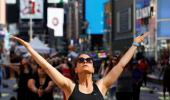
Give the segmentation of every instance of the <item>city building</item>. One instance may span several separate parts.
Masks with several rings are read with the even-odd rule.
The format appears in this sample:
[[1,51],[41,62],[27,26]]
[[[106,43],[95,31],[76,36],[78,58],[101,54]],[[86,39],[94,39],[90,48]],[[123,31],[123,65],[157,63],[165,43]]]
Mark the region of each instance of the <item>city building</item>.
[[125,49],[126,48],[127,48],[132,44],[134,31],[134,13],[133,15],[134,9],[134,1],[132,0],[111,0],[112,6],[112,30],[111,34],[112,38],[112,52],[114,53],[118,53]]

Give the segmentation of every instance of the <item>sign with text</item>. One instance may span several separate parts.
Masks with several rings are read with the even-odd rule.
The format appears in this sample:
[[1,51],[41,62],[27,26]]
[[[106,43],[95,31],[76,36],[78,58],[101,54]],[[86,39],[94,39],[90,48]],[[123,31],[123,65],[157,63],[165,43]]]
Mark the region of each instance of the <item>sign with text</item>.
[[149,30],[149,22],[151,15],[151,7],[150,6],[151,0],[136,0],[136,6],[135,4],[136,14],[135,28],[136,30],[136,36],[143,34],[142,33],[150,31]]

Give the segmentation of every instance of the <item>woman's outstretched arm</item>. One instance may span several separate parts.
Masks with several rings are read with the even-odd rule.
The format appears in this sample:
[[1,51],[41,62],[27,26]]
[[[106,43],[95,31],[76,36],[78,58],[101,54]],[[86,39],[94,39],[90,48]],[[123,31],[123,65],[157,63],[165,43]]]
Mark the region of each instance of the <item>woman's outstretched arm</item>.
[[56,84],[56,85],[62,89],[64,92],[64,90],[68,92],[67,93],[71,92],[72,88],[74,85],[74,83],[69,79],[64,76],[50,64],[40,55],[29,45],[30,44],[25,41],[17,37],[13,36],[11,36],[11,39],[13,39],[17,41],[21,44],[28,50],[31,55],[31,56],[43,69],[50,77]]
[[[130,61],[134,54],[137,48],[137,47],[135,44],[131,46],[128,50],[122,57],[118,63],[118,64],[113,67],[107,75],[106,75],[100,80],[98,82],[101,88],[101,90],[103,93],[104,95],[108,89],[117,79],[120,75],[127,63]],[[142,42],[144,39],[144,37],[149,33],[146,33],[141,36],[139,36],[134,39],[134,43],[138,44]]]

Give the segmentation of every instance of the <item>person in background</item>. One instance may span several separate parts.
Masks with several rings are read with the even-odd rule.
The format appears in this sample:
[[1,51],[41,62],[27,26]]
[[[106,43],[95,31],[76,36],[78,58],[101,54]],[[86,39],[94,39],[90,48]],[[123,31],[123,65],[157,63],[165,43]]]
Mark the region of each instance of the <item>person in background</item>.
[[145,87],[147,84],[147,78],[148,70],[149,66],[147,61],[145,57],[142,57],[142,58],[138,60],[138,66],[142,73],[142,81]]
[[38,72],[34,75],[33,76],[33,77],[29,79],[27,85],[29,89],[30,93],[29,91],[30,95],[29,93],[30,96],[29,97],[28,96],[29,100],[54,100],[53,96],[53,92],[54,84],[52,81],[43,70],[40,66],[36,65],[38,66],[37,71]]
[[166,100],[166,90],[169,94],[169,99],[170,97],[170,78],[169,80],[170,76],[170,66],[169,62],[166,62],[166,66],[163,74],[163,92],[164,100]]
[[[100,72],[102,76],[100,77],[104,77],[106,74],[107,76],[107,74],[112,68],[113,67],[118,63],[119,57],[118,55],[113,55],[115,56],[109,56],[109,58],[103,63],[101,64],[103,64],[100,68],[101,71],[98,72]],[[116,81],[114,84],[113,83],[109,90],[108,93],[109,91],[109,99],[111,99],[112,100],[114,96],[116,88],[116,83],[115,85]]]
[[140,100],[140,88],[142,85],[142,75],[143,75],[141,70],[139,69],[137,60],[134,59],[132,62],[133,68],[132,72],[133,86],[133,100]]
[[[58,68],[62,74],[63,75],[68,78],[72,80],[72,70],[71,66],[68,65],[68,61],[67,57],[63,57],[61,60],[61,64],[60,62],[59,66],[57,66],[57,70]],[[63,100],[66,100],[66,97],[64,91],[63,94]]]
[[[93,63],[93,59],[87,54],[80,54],[75,61],[75,71],[77,78],[77,82],[74,82],[68,78],[63,75],[51,65],[41,56],[31,47],[28,43],[21,39],[13,36],[11,38],[17,41],[27,48],[27,49],[31,55],[34,59],[40,66],[52,79],[59,88],[65,93],[66,97],[67,100],[104,100],[104,97],[106,94],[111,85],[115,82],[122,72],[127,64],[131,59],[140,43],[143,41],[145,36],[147,36],[148,32],[144,34],[135,38],[134,37],[134,41],[132,45],[128,50],[122,57],[118,63],[108,72],[108,74],[103,77],[95,82],[92,79],[94,71]],[[34,87],[30,90],[34,91],[36,94],[38,89]]]
[[6,49],[3,49],[3,51],[1,55],[2,65],[2,73],[3,79],[7,79],[10,78],[10,51]]
[[17,67],[19,67],[18,74],[18,85],[17,96],[17,100],[28,100],[28,95],[29,97],[28,93],[29,89],[28,91],[27,83],[29,79],[30,79],[32,75],[32,71],[31,67],[29,63],[29,57],[22,57],[20,63],[21,64]]
[[133,99],[133,94],[132,79],[132,61],[130,61],[126,66],[126,67],[121,74],[117,81],[116,90],[116,96],[117,100],[133,100],[132,97]]

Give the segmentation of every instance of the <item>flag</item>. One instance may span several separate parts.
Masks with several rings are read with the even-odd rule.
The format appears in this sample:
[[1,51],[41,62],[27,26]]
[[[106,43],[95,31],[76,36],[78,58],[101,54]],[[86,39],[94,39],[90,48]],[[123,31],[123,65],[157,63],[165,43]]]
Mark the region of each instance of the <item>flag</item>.
[[63,36],[63,31],[64,17],[64,9],[62,8],[48,8],[47,11],[48,15],[47,13],[47,26],[50,28],[54,29],[55,33],[55,36]]

